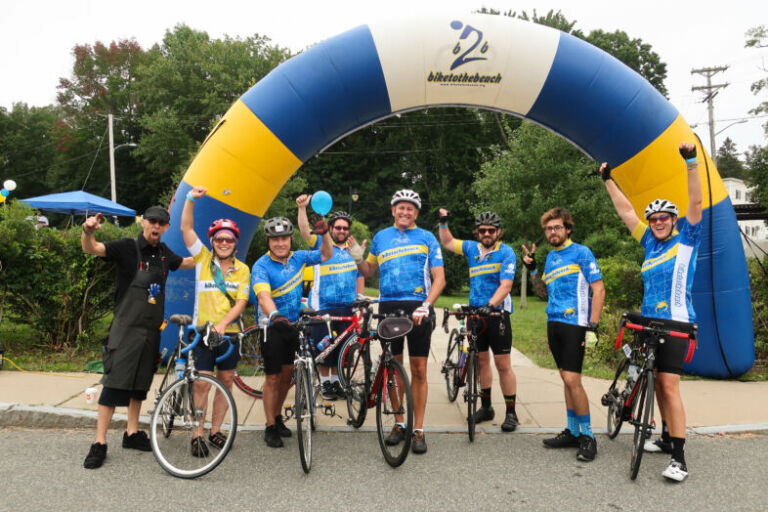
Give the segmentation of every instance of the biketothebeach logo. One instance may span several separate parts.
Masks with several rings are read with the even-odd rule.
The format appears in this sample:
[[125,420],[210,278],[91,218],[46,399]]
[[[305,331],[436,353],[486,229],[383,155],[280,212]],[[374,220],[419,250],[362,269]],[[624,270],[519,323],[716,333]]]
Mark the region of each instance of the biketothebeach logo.
[[458,40],[453,48],[452,53],[455,57],[451,64],[449,71],[430,71],[427,78],[428,82],[441,85],[454,86],[485,87],[486,85],[499,84],[502,79],[501,73],[491,75],[467,72],[453,72],[458,68],[471,62],[488,60],[486,54],[490,48],[488,40],[484,40],[483,32],[470,25],[465,25],[462,21],[455,20],[450,23],[452,30],[461,31]]

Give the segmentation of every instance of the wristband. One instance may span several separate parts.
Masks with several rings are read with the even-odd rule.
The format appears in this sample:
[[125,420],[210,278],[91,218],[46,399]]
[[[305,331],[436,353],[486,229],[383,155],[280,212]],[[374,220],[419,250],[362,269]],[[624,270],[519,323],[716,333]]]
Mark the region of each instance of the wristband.
[[83,232],[87,235],[92,235],[93,233],[86,230],[85,226],[83,223],[82,228]]
[[428,308],[432,306],[431,305],[428,301],[424,301],[421,306],[424,307]]
[[537,274],[538,270],[536,269],[532,270],[534,271],[529,271],[529,274],[532,275],[532,276]]
[[690,164],[697,163],[697,157],[693,157],[685,160],[686,164]]
[[439,224],[439,228],[446,228],[448,227],[447,223],[445,224]]
[[186,194],[186,199],[194,203],[197,200],[189,193]]

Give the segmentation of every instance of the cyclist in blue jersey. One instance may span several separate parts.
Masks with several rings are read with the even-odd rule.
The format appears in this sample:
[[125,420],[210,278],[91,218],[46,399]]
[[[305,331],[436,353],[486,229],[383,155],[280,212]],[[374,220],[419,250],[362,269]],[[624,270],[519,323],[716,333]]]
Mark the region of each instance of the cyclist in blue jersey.
[[298,347],[298,334],[290,322],[298,320],[301,304],[303,271],[305,267],[327,261],[333,254],[328,228],[321,216],[314,223],[315,233],[322,236],[321,250],[291,251],[293,224],[286,217],[275,217],[264,222],[264,232],[267,239],[269,251],[255,262],[251,270],[252,289],[258,303],[257,312],[259,319],[268,319],[267,339],[262,348],[266,378],[263,388],[263,405],[266,417],[265,442],[269,447],[283,447],[282,437],[291,437],[291,432],[284,426],[280,412],[290,386],[295,353]]
[[[344,211],[336,211],[329,217],[328,222],[333,248],[333,258],[313,267],[313,283],[309,295],[309,307],[318,311],[320,315],[327,314],[333,316],[352,316],[352,304],[358,295],[364,292],[364,279],[349,251],[348,242],[355,240],[350,236],[351,216]],[[329,401],[345,397],[337,373],[337,365],[339,346],[318,365],[322,387],[322,396]],[[321,244],[321,238],[312,234],[307,215],[306,208],[311,199],[311,195],[303,194],[296,198],[298,209],[298,224],[301,235],[312,248],[319,249]],[[334,333],[341,333],[349,326],[346,322],[331,322],[331,334],[326,325],[311,325],[311,337],[314,346],[326,336],[334,337]]]
[[[366,260],[362,261],[366,240],[362,245],[352,243],[350,251],[364,277],[371,277],[379,268],[380,303],[378,312],[386,314],[402,310],[411,315],[415,327],[407,337],[414,408],[414,428],[411,447],[414,453],[421,454],[427,451],[423,427],[428,388],[426,377],[427,358],[429,353],[434,315],[433,305],[445,286],[445,278],[442,255],[437,239],[431,232],[417,227],[415,223],[422,205],[418,193],[407,189],[396,191],[391,200],[391,213],[394,219],[394,226],[379,231],[373,238],[370,253]],[[406,433],[403,424],[396,424],[385,442],[392,446],[404,441]],[[392,352],[399,361],[403,360],[404,339],[391,341]]]
[[[632,234],[645,247],[645,259],[641,268],[644,286],[644,294],[641,312],[643,316],[689,323],[694,323],[696,318],[692,303],[691,294],[698,250],[701,241],[702,195],[695,145],[683,142],[678,149],[686,164],[688,202],[686,215],[678,221],[678,207],[668,200],[658,199],[647,205],[644,214],[647,224],[641,221],[632,204],[612,179],[610,166],[606,163],[601,164],[600,172],[609,195],[620,217]],[[679,383],[688,344],[676,338],[670,338],[658,348],[655,388],[657,400],[663,421],[661,438],[646,443],[645,451],[671,453],[671,461],[662,474],[666,478],[680,482],[689,475],[684,455],[686,430],[684,409],[679,388]]]
[[495,362],[506,407],[505,418],[501,426],[504,432],[513,432],[519,424],[515,408],[516,396],[516,377],[511,365],[512,336],[510,318],[513,308],[510,294],[516,269],[516,256],[512,248],[500,241],[503,232],[499,216],[492,212],[484,212],[476,217],[474,233],[478,241],[462,241],[454,238],[447,224],[449,210],[441,208],[439,212],[439,234],[442,245],[448,250],[466,257],[469,265],[470,287],[469,306],[481,308],[481,313],[487,314],[493,311],[502,311],[501,317],[487,317],[477,340],[479,351],[481,398],[481,407],[475,412],[475,422],[492,421],[495,415],[491,402],[491,390],[493,379],[489,349],[493,350]]
[[581,374],[585,350],[594,346],[597,340],[596,334],[605,296],[605,291],[599,267],[590,249],[570,239],[574,224],[571,214],[565,208],[555,207],[544,213],[541,219],[541,224],[548,242],[554,248],[547,255],[543,276],[539,277],[536,268],[535,243],[530,250],[523,244],[523,263],[532,275],[534,287],[538,295],[548,300],[546,312],[548,317],[547,333],[550,350],[555,360],[563,382],[567,414],[567,427],[557,436],[543,440],[544,445],[551,448],[578,447],[577,458],[583,461],[593,461],[597,452],[596,440],[592,431],[588,398],[582,383]]

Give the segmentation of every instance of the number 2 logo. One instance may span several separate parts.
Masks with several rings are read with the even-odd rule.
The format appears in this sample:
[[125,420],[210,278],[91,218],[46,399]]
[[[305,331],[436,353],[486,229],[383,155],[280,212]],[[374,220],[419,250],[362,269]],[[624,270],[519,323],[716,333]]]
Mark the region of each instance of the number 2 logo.
[[[451,71],[460,66],[469,62],[479,60],[487,60],[487,57],[469,56],[482,42],[482,46],[479,50],[480,54],[485,54],[489,48],[488,43],[483,41],[483,33],[479,30],[469,25],[465,26],[462,22],[455,20],[450,23],[451,29],[458,30],[463,29],[458,41],[453,49],[453,54],[458,56],[453,62],[450,69]],[[474,42],[462,53],[461,41],[466,40],[467,44],[471,42],[468,38],[473,34],[476,36]]]

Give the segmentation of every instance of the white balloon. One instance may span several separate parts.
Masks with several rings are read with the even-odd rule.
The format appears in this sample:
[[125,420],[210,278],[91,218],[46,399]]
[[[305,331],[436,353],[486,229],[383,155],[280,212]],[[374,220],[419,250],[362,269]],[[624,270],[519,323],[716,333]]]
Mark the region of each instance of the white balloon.
[[17,185],[15,181],[11,179],[7,180],[3,183],[3,187],[10,191],[12,191],[16,189]]

